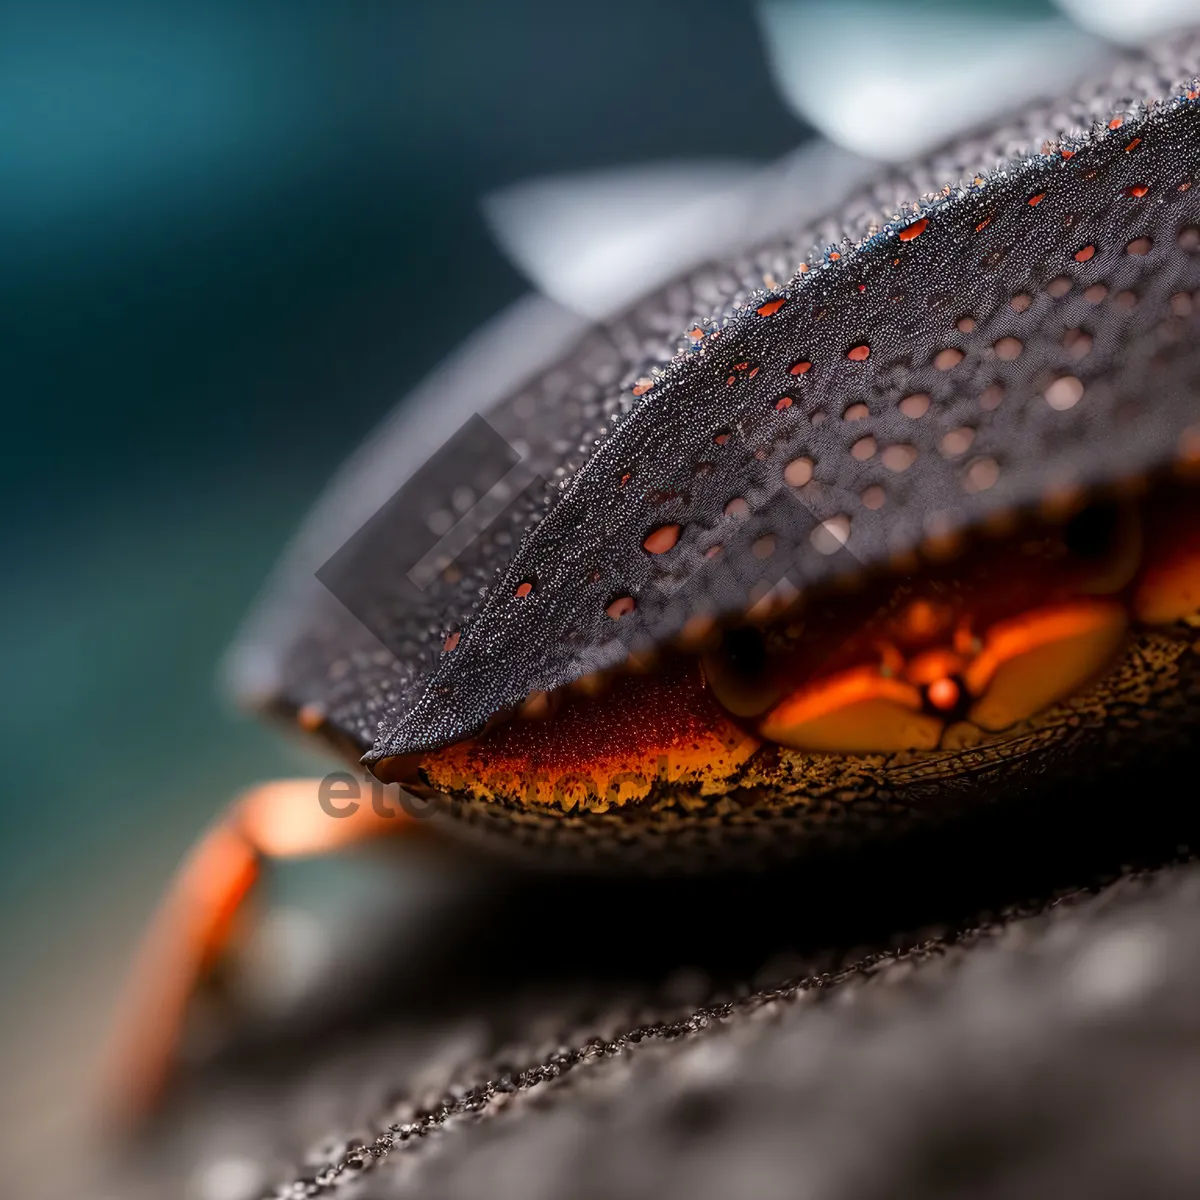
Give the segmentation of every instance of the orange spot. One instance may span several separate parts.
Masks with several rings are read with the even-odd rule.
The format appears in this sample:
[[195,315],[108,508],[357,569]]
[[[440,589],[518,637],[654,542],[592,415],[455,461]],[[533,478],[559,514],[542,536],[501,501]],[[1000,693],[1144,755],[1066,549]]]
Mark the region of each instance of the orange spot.
[[1149,189],[1147,185],[1135,185],[1126,189],[1126,194],[1137,199],[1143,197],[1147,194]]
[[757,314],[764,317],[768,317],[773,315],[779,311],[787,302],[786,297],[781,297],[766,302],[756,309]]
[[917,460],[918,452],[914,446],[903,444],[895,444],[885,448],[881,456],[882,464],[893,472],[901,473],[908,469]]
[[1076,262],[1085,262],[1091,259],[1095,252],[1095,245],[1087,245],[1075,253],[1074,258]]
[[298,710],[296,719],[301,728],[308,732],[314,732],[321,728],[325,720],[325,710],[318,704],[305,704]]
[[659,527],[650,533],[643,541],[643,547],[647,552],[655,555],[665,553],[674,547],[678,540],[681,528],[679,524],[668,524]]
[[866,285],[863,283],[858,283],[857,288],[860,293],[864,293],[866,290]]
[[924,599],[917,599],[909,605],[902,618],[902,626],[907,636],[919,640],[928,638],[939,632],[946,624],[946,613]]
[[807,360],[802,360],[793,364],[790,369],[790,373],[794,376],[802,375],[809,371],[812,366],[812,362]]
[[758,366],[751,367],[749,360],[744,360],[733,364],[731,373],[726,380],[727,386],[733,386],[737,381],[738,375],[748,372],[748,377],[753,378],[758,372]]
[[945,647],[938,647],[921,654],[909,661],[903,672],[905,678],[916,686],[928,686],[940,680],[960,673],[965,664],[963,657],[955,651]]
[[866,344],[861,344],[853,347],[846,352],[846,356],[849,360],[859,362],[867,360],[870,354],[870,347]]
[[802,274],[808,272],[809,268],[808,263],[801,262],[798,266],[798,272]]
[[614,622],[634,611],[636,604],[631,596],[621,596],[611,602],[606,609],[607,614]]
[[516,598],[524,598],[533,592],[533,584],[527,580],[518,585],[514,594]]
[[455,631],[448,635],[443,644],[443,649],[445,653],[453,652],[457,647],[459,643],[461,635],[460,631]]
[[800,487],[808,483],[813,478],[813,463],[811,459],[801,457],[789,462],[784,470],[784,480],[790,487]]
[[975,232],[982,232],[991,222],[993,218],[992,216],[988,216],[975,225]]
[[783,395],[775,403],[774,407],[776,411],[781,411],[791,407],[793,403],[793,398],[787,395]]
[[1142,139],[1139,137],[1135,137],[1126,145],[1125,150],[1126,153],[1130,153],[1140,144]]
[[626,472],[620,477],[619,484],[622,487],[626,485],[632,477],[631,473]]
[[713,442],[717,445],[724,445],[729,439],[730,434],[722,432],[714,435]]
[[704,331],[699,326],[695,326],[687,333],[687,337],[694,342],[697,342],[703,339],[704,335]]
[[936,708],[946,711],[952,710],[958,702],[961,690],[953,679],[944,677],[933,682],[927,687],[927,696],[931,704]]
[[1108,128],[1111,130],[1115,130],[1121,127],[1123,123],[1123,118],[1119,117],[1113,117],[1108,124]]
[[1030,197],[1028,201],[1029,206],[1035,207],[1045,198],[1046,192],[1040,192]]
[[838,261],[841,257],[838,252],[830,252],[829,257],[830,261]]
[[906,242],[914,240],[922,234],[929,225],[929,219],[923,218],[902,229],[898,235],[900,240]]
[[1066,149],[1060,151],[1062,158],[1067,159],[1074,157],[1075,151]]
[[643,395],[653,387],[654,383],[653,379],[644,378],[638,380],[632,388],[632,393],[635,397],[639,397]]

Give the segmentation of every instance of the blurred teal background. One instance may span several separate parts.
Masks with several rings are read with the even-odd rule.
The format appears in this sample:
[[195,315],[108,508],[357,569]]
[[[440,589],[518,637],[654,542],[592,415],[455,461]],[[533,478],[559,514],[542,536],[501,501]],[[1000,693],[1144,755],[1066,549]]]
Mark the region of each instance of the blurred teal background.
[[0,20],[0,284],[4,350],[3,537],[0,902],[4,972],[0,1074],[5,1140],[31,1152],[81,1104],[79,1057],[94,1045],[134,931],[187,845],[233,792],[262,777],[305,769],[304,751],[228,710],[214,691],[216,663],[284,540],[342,457],[403,394],[471,329],[527,288],[490,242],[477,206],[481,193],[533,175],[676,157],[772,158],[806,136],[770,87],[752,10],[723,0],[566,5],[550,0],[330,4],[301,0],[247,3],[30,2],[6,5]]
[[0,518],[5,589],[0,597],[0,822],[0,1161],[8,1186],[61,1165],[53,1140],[83,1127],[91,1068],[136,933],[186,847],[235,792],[262,778],[313,770],[307,750],[229,710],[214,688],[217,662],[287,537],[346,453],[460,340],[528,288],[490,239],[478,202],[488,192],[535,177],[676,159],[770,162],[813,135],[803,121],[870,159],[911,154],[899,133],[933,140],[1043,86],[1063,87],[1111,53],[1103,38],[1134,41],[1176,21],[1200,18],[1200,0],[1018,0],[761,0],[762,29],[753,6],[724,0],[453,0],[200,2],[11,0],[0,8],[0,390],[4,402]]

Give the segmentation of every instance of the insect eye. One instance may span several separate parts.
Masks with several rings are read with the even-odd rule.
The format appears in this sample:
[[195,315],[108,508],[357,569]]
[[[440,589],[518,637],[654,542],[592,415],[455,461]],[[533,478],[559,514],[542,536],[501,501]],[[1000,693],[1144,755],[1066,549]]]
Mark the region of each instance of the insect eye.
[[702,665],[705,680],[720,704],[735,717],[753,717],[761,715],[778,701],[785,691],[785,685],[772,676],[770,655],[762,633],[754,627],[748,626],[729,630],[714,649],[703,656]]

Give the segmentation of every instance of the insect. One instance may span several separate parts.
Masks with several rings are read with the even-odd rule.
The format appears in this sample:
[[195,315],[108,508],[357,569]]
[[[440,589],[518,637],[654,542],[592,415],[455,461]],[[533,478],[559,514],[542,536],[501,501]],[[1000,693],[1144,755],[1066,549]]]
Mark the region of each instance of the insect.
[[[1053,803],[1056,789],[1189,742],[1200,718],[1200,338],[1200,91],[1163,67],[1150,104],[1126,100],[1134,74],[1073,114],[1081,131],[1029,147],[1001,169],[973,173],[991,142],[970,141],[906,178],[906,203],[893,206],[893,177],[867,191],[878,216],[840,239],[823,225],[683,278],[604,326],[575,337],[491,402],[478,376],[434,379],[432,405],[402,418],[356,459],[307,527],[239,649],[234,678],[244,700],[293,724],[383,781],[454,801],[442,826],[514,851],[600,865],[701,870],[876,843],[1020,794]],[[142,1108],[162,1085],[190,994],[214,964],[264,863],[414,827],[365,805],[340,821],[321,811],[312,781],[284,781],[248,792],[196,849],[153,930],[134,991],[125,1093]],[[1020,124],[1052,133],[1050,109]]]

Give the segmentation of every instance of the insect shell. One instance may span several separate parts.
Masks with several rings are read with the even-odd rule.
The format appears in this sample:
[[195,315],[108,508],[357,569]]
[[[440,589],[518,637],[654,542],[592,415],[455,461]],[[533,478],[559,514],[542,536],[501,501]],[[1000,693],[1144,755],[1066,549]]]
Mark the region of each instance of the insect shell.
[[[1161,87],[1152,105],[1127,102],[1119,77],[1105,97],[1072,111],[1080,128],[1064,137],[1045,113],[1022,116],[1029,152],[999,169],[976,171],[1004,130],[957,146],[905,177],[910,190],[899,205],[885,178],[845,209],[877,214],[839,242],[828,223],[673,283],[605,326],[583,330],[534,306],[509,317],[485,354],[450,365],[348,467],[298,542],[234,658],[235,685],[246,700],[291,718],[382,779],[456,800],[445,824],[588,860],[710,865],[886,836],[1019,794],[1042,796],[1188,742],[1197,726],[1200,681],[1192,622],[1200,600],[1200,350],[1195,312],[1200,270],[1200,104],[1194,82]],[[956,182],[932,175],[950,162],[964,169]],[[665,326],[684,334],[664,352]]]

